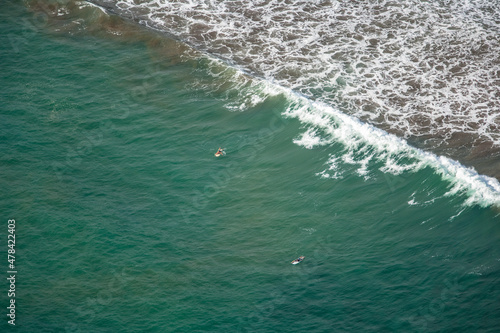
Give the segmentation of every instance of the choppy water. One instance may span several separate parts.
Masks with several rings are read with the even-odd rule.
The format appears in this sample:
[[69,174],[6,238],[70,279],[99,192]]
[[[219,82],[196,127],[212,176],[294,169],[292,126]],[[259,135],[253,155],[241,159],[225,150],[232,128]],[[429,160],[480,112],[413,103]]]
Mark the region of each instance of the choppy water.
[[[321,78],[300,64],[294,78],[281,76],[278,67],[293,66],[288,59],[282,64],[268,53],[268,61],[239,61],[236,56],[215,52],[208,37],[205,44],[182,33],[192,22],[178,23],[179,31],[167,30],[175,39],[110,14],[86,2],[58,3],[35,1],[27,4],[4,2],[1,15],[2,35],[0,110],[2,178],[0,244],[6,244],[8,219],[16,218],[17,316],[15,328],[2,320],[2,332],[348,332],[371,331],[416,332],[494,332],[498,330],[500,261],[499,182],[455,161],[415,147],[401,139],[356,118],[369,119],[357,105],[359,90],[345,96],[349,85],[361,89],[366,83],[351,72],[342,88],[312,90]],[[493,34],[496,22],[483,19],[488,9],[469,1],[467,6],[448,3],[449,16],[469,7],[470,20],[484,23],[485,34]],[[280,11],[294,16],[299,4],[266,2],[254,21],[280,26],[278,18],[266,21],[266,15]],[[149,4],[127,9],[119,2],[114,11],[140,18],[139,23],[150,24],[160,9]],[[217,10],[239,16],[244,32],[250,4],[222,2]],[[317,12],[362,10],[361,3],[317,4]],[[179,7],[173,19],[185,17],[188,6],[175,2],[160,5]],[[311,13],[303,28],[326,23]],[[401,10],[406,6],[384,3],[380,11]],[[218,147],[226,147],[227,155],[220,159],[213,156]],[[4,284],[0,305],[5,309],[9,301]],[[289,263],[301,254],[307,258],[297,266]],[[4,258],[0,271],[7,272],[7,262]],[[225,22],[237,21],[215,13]],[[364,70],[378,72],[369,66]]]

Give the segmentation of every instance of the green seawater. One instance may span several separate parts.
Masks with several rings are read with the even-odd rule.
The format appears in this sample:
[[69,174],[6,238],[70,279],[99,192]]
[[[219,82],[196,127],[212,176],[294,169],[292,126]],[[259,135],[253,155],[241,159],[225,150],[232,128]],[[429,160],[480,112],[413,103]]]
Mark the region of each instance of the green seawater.
[[[342,154],[342,147],[335,144],[306,149],[292,142],[304,131],[301,122],[281,115],[291,103],[284,93],[263,95],[261,84],[180,44],[136,26],[132,37],[71,28],[36,11],[29,11],[23,3],[2,1],[1,30],[0,150],[1,154],[0,201],[0,296],[1,332],[500,332],[500,222],[497,207],[465,206],[465,194],[447,194],[451,186],[430,168],[395,175],[383,173],[374,165],[367,178],[359,175],[355,168],[343,170],[343,177],[326,179],[319,176],[330,156]],[[15,268],[8,268],[8,220],[15,219]],[[8,271],[15,270],[15,296],[9,296]],[[9,323],[9,303],[15,299],[15,326]],[[226,148],[227,155],[219,158],[213,155],[220,146]],[[289,263],[301,254],[306,258],[298,266]],[[262,100],[248,102],[253,90]]]

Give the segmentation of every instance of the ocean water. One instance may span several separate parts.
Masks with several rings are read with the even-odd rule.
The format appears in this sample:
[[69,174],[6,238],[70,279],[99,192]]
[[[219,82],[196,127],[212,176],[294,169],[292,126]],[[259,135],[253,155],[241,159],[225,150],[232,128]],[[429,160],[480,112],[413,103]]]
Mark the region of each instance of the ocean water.
[[[282,60],[284,68],[293,63],[261,50],[264,62],[216,52],[205,27],[198,42],[179,32],[153,25],[161,11],[165,23],[194,15],[171,16],[164,7],[197,9],[195,3],[180,2],[136,3],[136,7],[125,1],[101,8],[86,2],[3,2],[0,22],[2,34],[0,109],[2,178],[0,244],[4,259],[0,263],[3,281],[8,277],[8,220],[15,219],[15,297],[8,296],[9,282],[5,282],[0,295],[1,332],[498,332],[500,325],[500,185],[493,171],[487,175],[465,166],[493,162],[498,131],[490,124],[490,131],[471,133],[447,126],[451,132],[492,143],[485,156],[463,160],[456,150],[443,157],[426,139],[444,140],[439,128],[425,133],[425,140],[391,129],[391,123],[369,122],[363,107],[356,108],[359,92],[344,90],[349,84],[361,88],[368,83],[346,76],[346,85],[314,88],[322,80],[297,64],[297,72],[283,77],[270,70]],[[434,12],[433,6],[444,6],[451,15],[467,10],[479,36],[490,42],[486,54],[494,54],[498,21],[495,4],[471,0],[464,5],[435,1],[412,8],[421,17]],[[248,10],[238,22],[223,14],[245,9],[222,1],[219,25],[244,30]],[[477,93],[499,97],[494,58],[484,56],[485,71],[493,81]],[[362,11],[355,3],[313,2],[327,13],[329,9]],[[462,101],[494,122],[495,100],[483,108],[474,99]],[[299,2],[250,3],[274,11],[297,7]],[[390,16],[399,5],[385,1],[378,10]],[[8,323],[9,300],[15,299],[15,326]],[[466,71],[464,81],[476,79],[478,88],[485,79]],[[449,87],[451,94],[462,94],[459,82]],[[255,21],[281,22],[255,13]],[[437,113],[436,109],[414,111],[413,116]],[[306,30],[320,21],[312,18],[303,22]],[[262,31],[270,31],[264,26],[255,29],[256,44]],[[306,259],[296,266],[289,263],[302,254]],[[222,146],[227,154],[217,159],[214,154]],[[209,9],[198,18],[210,22]],[[274,33],[279,37],[283,31],[278,24]],[[421,131],[418,124],[408,131]],[[224,38],[219,45],[228,49]]]

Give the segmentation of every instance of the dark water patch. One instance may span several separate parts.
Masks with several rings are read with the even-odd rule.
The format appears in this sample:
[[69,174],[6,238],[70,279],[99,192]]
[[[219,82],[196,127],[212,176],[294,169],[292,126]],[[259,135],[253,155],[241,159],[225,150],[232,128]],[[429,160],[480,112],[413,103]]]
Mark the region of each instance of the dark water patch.
[[34,20],[40,22],[35,25],[44,28],[44,31],[55,36],[66,37],[70,36],[81,37],[85,37],[92,36],[105,39],[111,39],[118,42],[131,43],[145,43],[151,51],[151,56],[162,60],[162,61],[175,63],[181,61],[181,56],[189,54],[192,50],[183,44],[147,29],[142,28],[136,24],[120,17],[116,15],[112,15],[103,9],[84,1],[66,1],[62,2],[52,1],[32,0],[34,1],[27,1],[28,8],[33,12],[33,17],[30,23]]

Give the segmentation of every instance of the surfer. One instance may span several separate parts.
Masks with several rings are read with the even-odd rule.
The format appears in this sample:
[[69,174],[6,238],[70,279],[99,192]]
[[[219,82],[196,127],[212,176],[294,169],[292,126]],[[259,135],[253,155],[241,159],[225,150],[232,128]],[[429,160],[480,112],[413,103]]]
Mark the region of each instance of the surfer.
[[224,154],[224,150],[223,148],[219,148],[217,152],[215,154],[216,157],[220,156]]
[[300,257],[292,261],[291,263],[295,265],[296,264],[300,263],[305,257],[306,256],[300,256]]

